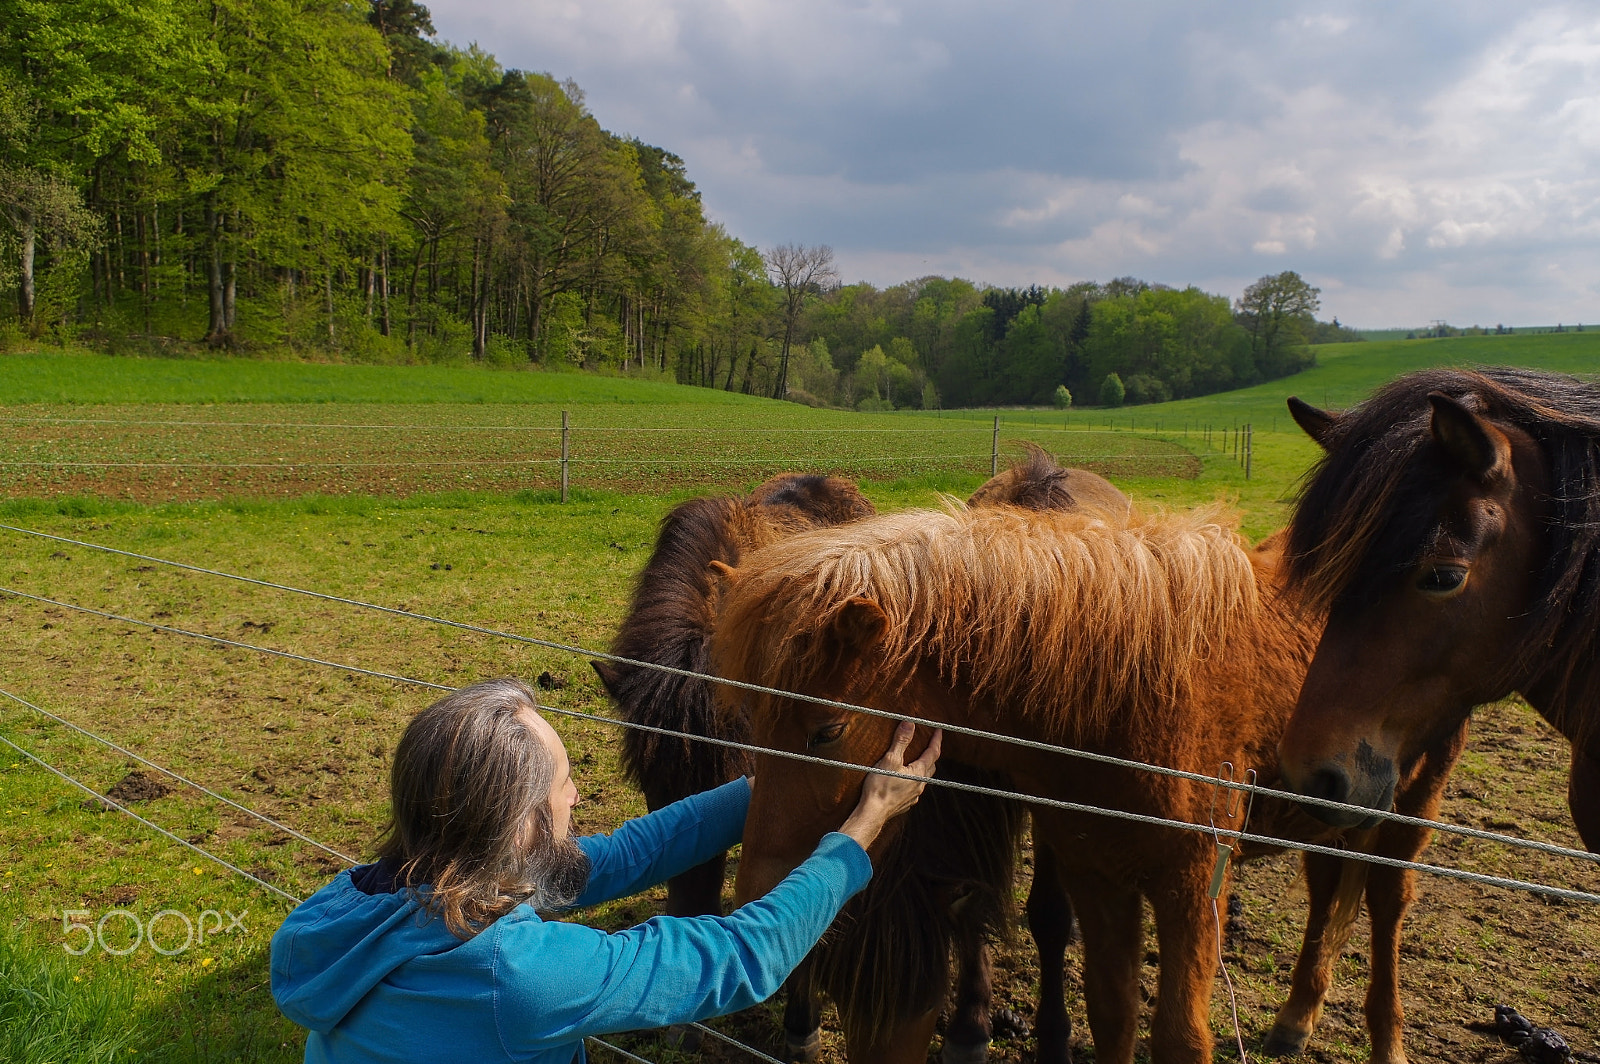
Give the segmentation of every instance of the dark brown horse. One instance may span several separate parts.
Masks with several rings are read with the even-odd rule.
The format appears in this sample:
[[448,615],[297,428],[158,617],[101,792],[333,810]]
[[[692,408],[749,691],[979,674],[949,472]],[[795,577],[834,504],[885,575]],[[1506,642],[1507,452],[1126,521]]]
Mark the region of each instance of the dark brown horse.
[[[1327,451],[1301,496],[1290,530],[1290,578],[1309,602],[1328,611],[1328,623],[1281,747],[1285,780],[1301,793],[1382,809],[1390,807],[1400,764],[1465,721],[1474,706],[1518,692],[1573,744],[1568,804],[1588,849],[1600,852],[1600,389],[1568,376],[1502,367],[1478,371],[1433,369],[1401,377],[1346,414],[1327,414],[1291,398],[1293,417]],[[1325,812],[1330,823],[1359,822],[1360,816]]]
[[[858,1030],[890,1031],[903,1013],[920,1016],[942,1000],[947,988],[946,957],[954,940],[961,972],[946,1047],[950,1063],[983,1059],[990,1036],[990,963],[986,939],[1009,924],[1011,885],[1022,813],[1013,802],[949,802],[939,795],[919,808],[872,889],[850,907],[829,938],[792,982],[785,1026],[792,1057],[815,1055],[820,1008],[815,989],[829,993]],[[853,484],[836,478],[791,474],[767,482],[746,498],[707,497],[682,504],[665,518],[654,554],[637,581],[633,602],[612,649],[622,656],[703,672],[716,599],[709,564],[736,565],[743,554],[808,528],[842,524],[874,512]],[[624,665],[594,665],[625,720],[737,741],[749,741],[748,721],[738,712],[717,714],[707,682]],[[623,768],[653,809],[750,772],[750,762],[740,751],[630,729],[623,738]],[[1095,474],[1062,469],[1036,447],[1023,463],[986,483],[973,498],[981,505],[1045,509],[1089,505],[1126,509],[1126,497]],[[1039,1030],[1041,1044],[1067,1045],[1061,954],[1072,931],[1071,913],[1045,854],[1028,907],[1045,962]],[[719,858],[669,883],[668,911],[678,916],[720,912],[724,858]],[[858,1040],[859,1059],[870,1059],[875,1037]],[[976,779],[979,775],[950,762],[945,771]],[[983,835],[962,829],[975,818],[988,826]]]
[[[1319,633],[1280,592],[1278,542],[1248,552],[1219,513],[1151,517],[1087,509],[1062,514],[975,508],[944,513],[908,512],[793,537],[780,549],[753,553],[727,581],[712,656],[722,674],[786,689],[1211,774],[1224,761],[1260,769],[1264,784],[1275,782],[1275,749]],[[1138,1030],[1143,898],[1155,911],[1161,946],[1160,983],[1151,1031],[1151,1057],[1162,1064],[1210,1060],[1209,998],[1217,956],[1217,912],[1208,894],[1216,850],[1207,834],[1123,822],[1039,806],[1034,809],[1035,841],[1053,851],[1083,928],[1086,996],[1098,1061],[1131,1062]],[[760,786],[748,821],[736,892],[742,901],[768,890],[853,808],[862,777],[848,766],[870,764],[887,744],[894,721],[793,700],[757,697],[749,705],[758,744],[839,760],[836,772],[765,755],[757,759]],[[1298,1052],[1310,1034],[1365,888],[1375,930],[1368,1014],[1375,1062],[1402,1063],[1397,937],[1410,894],[1407,874],[1314,855],[1305,861],[1312,909],[1292,992],[1268,1039],[1269,1053]],[[1204,825],[1215,797],[1209,787],[949,733],[945,756],[985,770],[1013,790]],[[1387,823],[1368,831],[1335,833],[1289,803],[1259,804],[1252,827],[1264,833],[1309,840],[1339,838],[1352,849],[1408,858],[1421,853],[1427,834]],[[1449,735],[1408,765],[1400,805],[1423,816],[1434,811],[1465,734]],[[912,1047],[928,1033],[906,1028]]]

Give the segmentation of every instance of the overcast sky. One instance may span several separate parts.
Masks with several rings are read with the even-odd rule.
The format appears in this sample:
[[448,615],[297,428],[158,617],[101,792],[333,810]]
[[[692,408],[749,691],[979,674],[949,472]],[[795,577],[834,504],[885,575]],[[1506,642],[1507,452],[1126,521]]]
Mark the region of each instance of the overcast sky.
[[1446,319],[1455,325],[1600,320],[1600,5],[1464,1],[1300,4],[1181,0],[1088,4],[1058,0],[925,0],[919,4],[860,0],[432,0],[439,36],[461,46],[476,41],[505,65],[576,79],[602,126],[672,149],[686,160],[709,216],[757,247],[783,242],[833,245],[845,280],[887,285],[933,272],[1002,285],[1057,284],[1127,275],[1231,295],[1262,274],[1294,268],[1323,290],[1323,315],[1371,328]]

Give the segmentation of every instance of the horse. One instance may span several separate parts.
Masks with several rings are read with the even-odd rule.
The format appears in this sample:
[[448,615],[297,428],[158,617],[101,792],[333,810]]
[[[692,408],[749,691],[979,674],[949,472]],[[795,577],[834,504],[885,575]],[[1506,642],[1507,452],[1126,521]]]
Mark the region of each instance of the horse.
[[[767,480],[746,497],[710,496],[691,499],[676,506],[663,519],[651,557],[636,580],[629,608],[610,649],[618,656],[704,673],[709,665],[706,648],[715,617],[715,577],[709,563],[736,564],[744,553],[813,527],[837,525],[874,515],[875,509],[853,482],[836,477],[789,473]],[[746,743],[750,737],[747,722],[737,715],[718,717],[707,681],[626,664],[592,661],[592,666],[624,721]],[[651,811],[751,773],[750,756],[737,749],[629,728],[623,732],[620,754],[622,774],[643,793]],[[669,881],[666,912],[677,917],[720,914],[726,855],[721,855]]]
[[[1571,743],[1568,804],[1586,848],[1600,853],[1600,389],[1568,376],[1522,369],[1489,368],[1478,370],[1434,369],[1403,375],[1345,414],[1330,414],[1290,398],[1290,413],[1326,453],[1307,480],[1289,526],[1289,579],[1302,597],[1327,612],[1328,624],[1281,743],[1285,782],[1303,794],[1387,810],[1398,768],[1415,751],[1466,720],[1474,707],[1518,692]],[[1323,811],[1332,825],[1360,822],[1360,813]]]
[[[945,960],[954,939],[960,976],[946,1052],[947,1064],[982,1061],[990,1038],[991,967],[986,939],[1007,925],[1021,809],[1008,802],[941,804],[926,802],[887,864],[893,871],[848,910],[833,933],[791,982],[784,1024],[789,1057],[812,1060],[819,1054],[820,990],[828,991],[857,1030],[891,1031],[902,1012],[920,1016],[946,991]],[[705,673],[707,644],[716,608],[710,563],[737,564],[742,554],[811,527],[842,524],[874,513],[871,505],[850,481],[788,473],[767,482],[745,498],[709,497],[685,501],[665,517],[653,554],[637,581],[631,605],[611,649],[620,655]],[[596,662],[594,668],[626,721],[748,743],[749,724],[741,712],[716,712],[709,682],[634,666]],[[653,809],[751,772],[750,759],[739,750],[631,729],[623,736],[622,767]],[[980,487],[973,504],[1044,509],[1088,505],[1126,508],[1128,499],[1110,483],[1091,473],[1064,469],[1031,444],[1024,461]],[[1045,981],[1056,989],[1042,998],[1039,1029],[1042,1043],[1059,1030],[1064,1053],[1067,1027],[1061,957],[1073,929],[1071,913],[1046,857],[1029,898],[1030,917],[1045,957]],[[720,913],[725,854],[669,882],[667,911],[675,916]],[[964,817],[1003,825],[993,846],[959,827]],[[883,1055],[868,1048],[884,1038],[858,1040],[857,1060]]]
[[[1263,785],[1276,783],[1275,751],[1320,631],[1281,590],[1282,536],[1249,551],[1232,529],[1237,517],[1217,508],[1186,514],[1048,512],[954,507],[942,512],[905,512],[797,536],[725,573],[711,659],[721,675],[795,692],[1203,773],[1215,773],[1223,762],[1258,768]],[[1035,805],[1034,838],[1052,853],[1080,923],[1084,945],[1084,991],[1097,1060],[1125,1064],[1133,1060],[1139,1013],[1143,897],[1155,911],[1162,960],[1149,1049],[1158,1064],[1211,1060],[1208,1007],[1229,875],[1218,902],[1208,896],[1218,849],[1208,834],[1125,822]],[[763,895],[854,808],[862,775],[887,745],[895,720],[777,696],[743,696],[759,745],[837,760],[838,770],[759,755],[760,787],[749,812],[735,891],[740,902]],[[1410,896],[1408,872],[1306,854],[1310,915],[1290,994],[1265,1045],[1275,1055],[1299,1052],[1308,1039],[1365,892],[1373,922],[1373,967],[1366,1008],[1375,1062],[1404,1062],[1398,979],[1398,934]],[[946,757],[987,771],[1014,791],[1205,825],[1217,799],[1214,787],[952,733],[945,738]],[[1429,833],[1388,822],[1371,829],[1337,832],[1285,801],[1261,800],[1251,830],[1295,840],[1341,842],[1354,850],[1410,859],[1421,853]],[[1432,815],[1466,736],[1464,727],[1407,763],[1399,804],[1410,813]],[[1244,845],[1244,859],[1268,851]]]

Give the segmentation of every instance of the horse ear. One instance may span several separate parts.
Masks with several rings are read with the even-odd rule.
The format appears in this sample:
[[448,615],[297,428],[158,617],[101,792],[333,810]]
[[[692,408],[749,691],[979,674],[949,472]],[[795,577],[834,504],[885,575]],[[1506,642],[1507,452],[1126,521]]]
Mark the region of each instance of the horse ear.
[[889,627],[889,619],[877,602],[868,598],[854,598],[845,603],[835,619],[835,631],[842,643],[857,652],[865,652],[876,646],[882,639]]
[[1502,461],[1501,447],[1483,420],[1459,401],[1444,393],[1435,391],[1427,396],[1432,407],[1431,434],[1444,450],[1472,477],[1482,479],[1490,474]]
[[1295,396],[1290,396],[1287,401],[1289,412],[1295,421],[1310,438],[1325,450],[1329,450],[1331,433],[1338,420],[1338,416],[1330,412],[1314,407]]
[[720,560],[714,559],[709,562],[707,567],[714,587],[723,589],[738,579],[738,570]]
[[621,675],[617,668],[609,663],[592,659],[590,663],[608,693],[614,698],[620,697],[618,693]]

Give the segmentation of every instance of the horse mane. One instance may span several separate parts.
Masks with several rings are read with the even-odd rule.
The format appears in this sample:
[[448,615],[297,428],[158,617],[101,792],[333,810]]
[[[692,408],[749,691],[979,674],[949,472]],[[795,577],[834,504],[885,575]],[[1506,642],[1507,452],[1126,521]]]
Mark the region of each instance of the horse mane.
[[[743,553],[808,528],[860,518],[876,512],[851,481],[811,474],[785,474],[760,485],[749,497],[701,497],[681,503],[664,517],[652,556],[637,580],[628,612],[611,646],[617,655],[704,673],[711,667],[707,646],[716,617],[716,580],[710,562],[738,565]],[[625,720],[748,743],[750,725],[741,715],[719,715],[709,682],[636,666],[596,663],[595,667]],[[620,759],[625,776],[644,793],[652,808],[716,786],[750,771],[750,758],[742,751],[628,728],[622,739]]]
[[1444,476],[1431,435],[1430,391],[1444,392],[1492,421],[1517,427],[1534,439],[1543,453],[1552,487],[1548,558],[1538,580],[1536,612],[1518,654],[1518,664],[1554,687],[1553,721],[1600,701],[1600,669],[1593,668],[1600,642],[1600,498],[1600,388],[1568,375],[1504,367],[1471,370],[1431,369],[1402,376],[1333,422],[1325,454],[1308,476],[1289,527],[1287,579],[1311,605],[1325,609],[1344,601],[1372,601],[1387,582],[1416,565],[1429,545],[1453,478]]
[[967,506],[1011,505],[1033,510],[1071,509],[1076,503],[1067,485],[1068,470],[1061,466],[1040,446],[1030,442],[1025,445],[1026,450],[1023,460],[981,485],[967,500]]
[[887,630],[871,652],[881,695],[907,683],[919,664],[933,664],[944,680],[1039,718],[1049,733],[1066,738],[1101,729],[1118,715],[1169,706],[1231,621],[1248,619],[1258,604],[1253,570],[1235,527],[1238,514],[1215,507],[1184,514],[1110,514],[1102,510],[1026,511],[1011,507],[960,507],[942,511],[911,510],[870,519],[843,530],[817,529],[750,555],[725,591],[712,655],[722,675],[802,692],[839,664],[838,620],[858,598],[875,601],[888,618]]
[[[988,940],[1007,937],[1015,926],[1014,880],[1019,847],[1028,816],[1019,801],[931,786],[906,816],[903,825],[874,864],[874,873],[866,888],[849,900],[810,957],[819,987],[832,998],[848,1028],[870,1032],[875,1045],[896,1026],[945,1004],[951,943],[963,932]],[[995,774],[942,759],[939,766],[940,778],[998,788],[1005,782]]]

